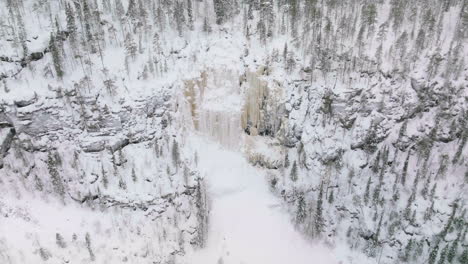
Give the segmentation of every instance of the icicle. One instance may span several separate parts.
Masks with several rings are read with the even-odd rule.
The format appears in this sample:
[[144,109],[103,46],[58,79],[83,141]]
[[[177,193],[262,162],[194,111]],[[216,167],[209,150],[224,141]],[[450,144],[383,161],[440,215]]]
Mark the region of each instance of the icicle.
[[240,88],[238,82],[237,74],[233,72],[225,70],[213,70],[203,72],[200,78],[192,80],[185,81],[185,85],[184,96],[190,110],[190,114],[192,117],[194,129],[225,146],[232,149],[236,149],[240,147],[240,139],[242,135],[240,118],[241,114],[240,99]]
[[261,115],[261,108],[262,104],[266,91],[267,86],[265,82],[261,81],[258,77],[257,73],[247,72],[247,82],[249,86],[246,94],[245,103],[242,115],[242,128],[249,131],[250,135],[254,136],[258,135],[258,129],[261,125],[261,122],[263,119]]

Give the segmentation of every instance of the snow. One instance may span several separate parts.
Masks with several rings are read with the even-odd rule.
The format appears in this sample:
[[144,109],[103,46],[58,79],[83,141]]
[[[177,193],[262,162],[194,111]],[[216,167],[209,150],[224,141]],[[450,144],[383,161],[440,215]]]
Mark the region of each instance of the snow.
[[191,264],[220,263],[228,264],[235,263],[252,264],[257,263],[280,264],[288,263],[301,264],[311,263],[324,264],[338,263],[328,248],[319,244],[313,244],[296,231],[280,201],[269,191],[264,170],[252,166],[241,153],[225,148],[218,144],[199,136],[192,136],[189,145],[196,150],[200,157],[199,168],[207,181],[208,189],[212,201],[211,210],[209,236],[206,248],[187,256]]

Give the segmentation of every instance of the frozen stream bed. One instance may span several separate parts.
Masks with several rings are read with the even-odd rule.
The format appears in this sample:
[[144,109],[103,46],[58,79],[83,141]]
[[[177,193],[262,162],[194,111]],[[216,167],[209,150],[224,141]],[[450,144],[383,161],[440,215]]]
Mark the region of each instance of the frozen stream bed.
[[279,200],[270,193],[263,171],[250,165],[240,152],[227,150],[215,143],[194,136],[190,143],[199,155],[199,169],[206,176],[211,206],[208,240],[205,248],[187,256],[187,262],[193,264],[229,264],[233,263],[240,264],[309,264],[313,263],[322,264],[337,263],[328,249],[322,246],[314,245],[305,239],[295,230],[286,213],[282,208]]

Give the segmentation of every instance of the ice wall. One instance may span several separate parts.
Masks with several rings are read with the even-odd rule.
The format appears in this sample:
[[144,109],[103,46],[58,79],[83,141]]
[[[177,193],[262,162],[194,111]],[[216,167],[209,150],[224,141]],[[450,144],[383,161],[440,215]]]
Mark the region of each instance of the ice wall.
[[261,79],[266,70],[263,66],[256,71],[248,71],[241,75],[236,71],[225,69],[210,69],[202,72],[199,77],[184,81],[184,91],[183,95],[188,115],[192,121],[194,129],[211,138],[228,148],[235,149],[245,145],[245,136],[268,135],[273,136],[279,129],[281,124],[279,111],[280,99],[280,87],[268,87],[267,82]]
[[244,102],[241,119],[242,125],[242,129],[252,136],[262,135],[274,137],[280,129],[282,122],[282,108],[281,106],[282,90],[276,81],[269,84],[261,77],[268,74],[268,69],[262,66],[256,71],[249,71],[244,74],[245,85]]
[[262,112],[260,111],[266,92],[267,88],[266,83],[260,80],[256,72],[247,72],[245,76],[248,87],[246,90],[245,103],[243,107],[242,114],[242,128],[250,133],[249,134],[254,136],[258,135],[258,130],[261,125],[263,118]]
[[242,106],[241,94],[238,79],[239,74],[233,71],[224,69],[213,69],[202,72],[199,78],[189,80],[185,81],[184,97],[191,115],[193,123],[193,128],[204,135],[218,142],[224,146],[231,149],[238,149],[241,145],[242,134],[240,117]]

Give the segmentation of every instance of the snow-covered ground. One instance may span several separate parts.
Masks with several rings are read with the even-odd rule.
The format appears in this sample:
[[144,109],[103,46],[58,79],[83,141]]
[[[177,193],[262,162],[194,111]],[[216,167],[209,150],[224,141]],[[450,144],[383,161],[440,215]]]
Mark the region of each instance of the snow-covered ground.
[[210,224],[208,239],[206,248],[187,256],[188,262],[193,264],[220,263],[228,264],[232,263],[253,264],[263,263],[274,264],[292,263],[297,264],[309,263],[326,264],[338,263],[332,255],[330,250],[323,246],[313,244],[296,231],[280,202],[268,189],[264,170],[252,166],[241,152],[229,150],[218,144],[200,136],[193,136],[188,143],[196,150],[200,158],[198,168],[205,176],[211,201]]

